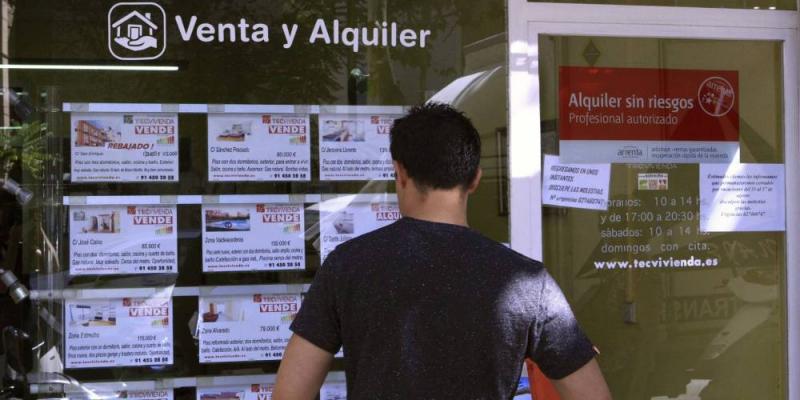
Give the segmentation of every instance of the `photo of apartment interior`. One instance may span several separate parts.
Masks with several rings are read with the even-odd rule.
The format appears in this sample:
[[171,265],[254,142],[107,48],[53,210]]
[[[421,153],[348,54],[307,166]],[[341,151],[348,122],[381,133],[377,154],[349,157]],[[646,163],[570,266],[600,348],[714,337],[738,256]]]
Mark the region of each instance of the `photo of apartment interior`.
[[354,214],[343,211],[337,214],[333,223],[333,226],[337,233],[338,234],[354,234]]
[[107,327],[116,325],[116,310],[110,303],[100,304],[78,304],[69,304],[69,314],[70,324],[74,326],[80,325],[86,327]]
[[364,142],[366,137],[363,122],[359,120],[327,120],[324,124],[324,130],[322,136],[322,141],[327,142]]
[[227,322],[237,322],[244,321],[245,317],[245,314],[242,301],[233,300],[211,302],[207,303],[207,307],[202,308],[208,310],[202,313],[202,320],[204,323]]
[[120,217],[118,212],[112,211],[113,212],[94,215],[89,217],[87,225],[82,228],[82,232],[87,233],[120,233]]

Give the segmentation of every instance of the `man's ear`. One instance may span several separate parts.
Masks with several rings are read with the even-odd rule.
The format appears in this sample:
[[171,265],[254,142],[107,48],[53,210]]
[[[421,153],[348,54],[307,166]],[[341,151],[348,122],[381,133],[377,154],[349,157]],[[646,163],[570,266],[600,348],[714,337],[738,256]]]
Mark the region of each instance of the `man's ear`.
[[405,168],[397,161],[393,159],[393,164],[395,172],[396,180],[398,186],[404,188],[408,185],[409,179],[408,174]]
[[476,191],[482,177],[482,170],[479,166],[478,168],[474,178],[467,188],[467,193],[470,194],[474,193]]

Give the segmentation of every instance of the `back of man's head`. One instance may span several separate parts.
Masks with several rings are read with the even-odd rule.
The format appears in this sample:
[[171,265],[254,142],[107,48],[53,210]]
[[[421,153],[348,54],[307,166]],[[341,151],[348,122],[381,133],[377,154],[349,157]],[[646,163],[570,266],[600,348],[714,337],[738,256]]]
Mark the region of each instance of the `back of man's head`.
[[468,188],[477,175],[480,161],[481,145],[479,134],[470,121],[464,114],[445,104],[437,103],[430,103],[410,109],[407,115],[395,121],[390,133],[391,137],[390,151],[393,159],[404,167],[408,175],[421,190],[438,189]]

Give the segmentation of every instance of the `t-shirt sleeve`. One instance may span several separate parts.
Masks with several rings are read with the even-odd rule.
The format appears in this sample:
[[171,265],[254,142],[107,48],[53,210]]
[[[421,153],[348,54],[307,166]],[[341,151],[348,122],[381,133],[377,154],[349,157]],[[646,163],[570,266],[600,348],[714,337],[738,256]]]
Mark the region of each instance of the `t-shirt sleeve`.
[[537,363],[546,376],[552,379],[561,379],[571,374],[593,359],[596,354],[594,347],[581,329],[567,301],[559,287],[549,274],[545,273],[545,277],[541,292],[540,311],[531,327],[530,336],[533,342],[529,349],[529,357]]
[[317,272],[308,292],[305,297],[299,311],[290,327],[293,332],[317,346],[333,354],[337,353],[341,346],[340,320],[337,312],[335,286],[335,251],[330,254]]

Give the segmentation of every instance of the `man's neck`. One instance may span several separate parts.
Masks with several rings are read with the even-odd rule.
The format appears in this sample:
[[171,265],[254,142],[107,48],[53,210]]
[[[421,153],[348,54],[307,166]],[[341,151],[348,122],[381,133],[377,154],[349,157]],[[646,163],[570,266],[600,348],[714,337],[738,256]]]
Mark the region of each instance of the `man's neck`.
[[401,209],[403,216],[426,221],[451,224],[464,226],[468,226],[466,213],[467,203],[467,195],[459,189],[452,190],[429,190],[424,193],[417,192],[409,195],[406,200],[407,204]]

